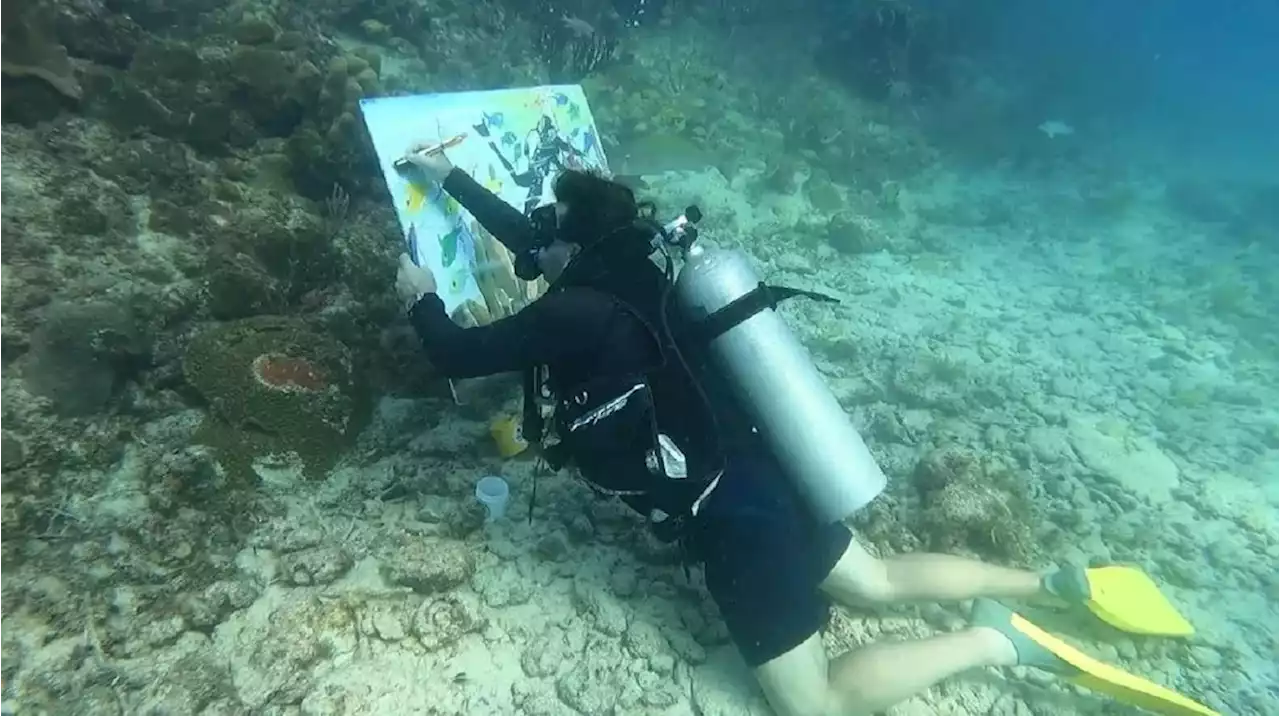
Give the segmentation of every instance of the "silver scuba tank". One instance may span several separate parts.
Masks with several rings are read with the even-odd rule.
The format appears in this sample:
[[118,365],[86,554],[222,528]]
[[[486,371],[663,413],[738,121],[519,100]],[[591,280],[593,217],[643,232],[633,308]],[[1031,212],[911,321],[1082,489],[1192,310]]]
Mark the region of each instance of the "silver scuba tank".
[[[745,255],[739,251],[692,244],[685,253],[686,260],[675,284],[675,295],[681,311],[695,322],[710,321],[731,312],[739,314],[713,332],[709,348],[715,368],[725,374],[752,415],[753,422],[815,517],[825,523],[842,520],[871,502],[886,487],[886,477],[807,353],[772,306],[759,303],[760,292],[765,290]],[[734,310],[749,302],[757,304],[754,309]]]

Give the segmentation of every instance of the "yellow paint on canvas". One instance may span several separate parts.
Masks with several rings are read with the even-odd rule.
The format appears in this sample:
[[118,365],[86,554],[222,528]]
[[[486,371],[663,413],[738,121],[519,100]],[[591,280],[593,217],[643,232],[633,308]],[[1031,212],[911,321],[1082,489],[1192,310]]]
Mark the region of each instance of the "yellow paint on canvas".
[[410,214],[414,214],[418,213],[426,202],[427,196],[426,190],[418,184],[414,182],[408,182],[405,192],[406,194],[406,208]]

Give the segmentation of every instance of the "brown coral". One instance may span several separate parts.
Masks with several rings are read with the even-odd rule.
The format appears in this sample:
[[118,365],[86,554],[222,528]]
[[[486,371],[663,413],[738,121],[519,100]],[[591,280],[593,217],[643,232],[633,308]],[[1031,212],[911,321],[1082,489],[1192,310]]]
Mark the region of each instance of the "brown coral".
[[252,463],[259,458],[295,454],[310,475],[322,475],[357,434],[368,411],[363,385],[353,371],[350,349],[302,320],[274,317],[258,317],[225,323],[197,335],[188,346],[183,359],[183,374],[209,403],[211,412],[195,441],[215,448],[226,470],[247,479],[253,475]]
[[946,449],[931,451],[921,459],[915,471],[915,481],[924,505],[922,531],[932,550],[967,552],[982,558],[1017,564],[1028,564],[1035,558],[1036,548],[1032,534],[1037,515],[1026,479],[998,462],[968,450]]

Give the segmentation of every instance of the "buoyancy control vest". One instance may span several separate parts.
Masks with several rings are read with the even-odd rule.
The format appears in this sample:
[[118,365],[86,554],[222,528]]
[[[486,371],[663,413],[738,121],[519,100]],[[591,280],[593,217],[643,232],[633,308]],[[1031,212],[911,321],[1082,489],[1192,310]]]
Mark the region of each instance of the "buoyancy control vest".
[[[693,515],[720,479],[724,461],[714,408],[705,397],[699,382],[683,359],[669,323],[680,318],[668,315],[667,297],[672,287],[662,270],[647,260],[620,271],[603,272],[589,277],[562,277],[553,291],[575,286],[593,288],[615,303],[614,320],[632,321],[643,328],[653,342],[655,361],[637,370],[611,371],[606,364],[593,374],[568,382],[561,376],[548,376],[545,368],[534,369],[525,375],[525,438],[543,444],[543,456],[552,468],[575,467],[580,477],[597,493],[618,496],[657,524]],[[542,430],[546,406],[550,406],[551,431]]]
[[[698,222],[701,214],[692,206],[682,216],[663,227],[651,227],[653,244],[633,240],[620,245],[632,254],[629,261],[607,261],[608,253],[584,251],[578,256],[596,256],[592,261],[575,260],[564,274],[587,285],[597,286],[631,306],[652,326],[660,326],[665,358],[676,357],[678,366],[667,361],[645,373],[648,389],[634,394],[646,397],[629,411],[620,409],[632,404],[609,402],[637,384],[624,381],[608,389],[591,391],[601,402],[566,407],[562,415],[589,418],[585,423],[559,423],[606,432],[598,423],[616,415],[643,424],[638,416],[656,415],[659,442],[668,425],[680,426],[670,434],[705,438],[716,447],[707,453],[724,464],[725,453],[765,448],[818,522],[838,522],[862,508],[884,490],[886,477],[808,353],[775,310],[781,301],[800,296],[827,302],[836,300],[815,292],[769,285],[758,277],[745,252],[695,243],[698,233],[688,225]],[[697,415],[672,414],[663,395],[682,383],[692,388],[677,405],[689,405],[691,394],[699,399]],[[668,270],[663,274],[646,257],[656,248],[668,257]],[[668,252],[679,250],[683,259],[677,279]],[[632,281],[634,268],[641,262],[649,266],[633,275],[650,277],[648,281]],[[618,434],[640,436],[639,427],[630,433],[619,421]],[[719,472],[712,478],[701,477],[711,489],[719,481]],[[561,407],[573,390],[559,390]],[[692,370],[684,358],[684,349],[694,356]],[[588,442],[584,431],[570,445]]]

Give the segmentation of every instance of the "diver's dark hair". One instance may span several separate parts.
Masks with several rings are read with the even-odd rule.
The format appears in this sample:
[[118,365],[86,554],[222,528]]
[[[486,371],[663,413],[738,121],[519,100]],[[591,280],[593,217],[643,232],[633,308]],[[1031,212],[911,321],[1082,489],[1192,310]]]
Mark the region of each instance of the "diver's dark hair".
[[556,200],[567,205],[567,212],[561,224],[561,237],[568,241],[587,246],[633,224],[639,219],[652,220],[657,211],[652,202],[638,202],[631,188],[619,182],[607,178],[598,172],[574,169],[562,172],[554,181],[553,190]]

